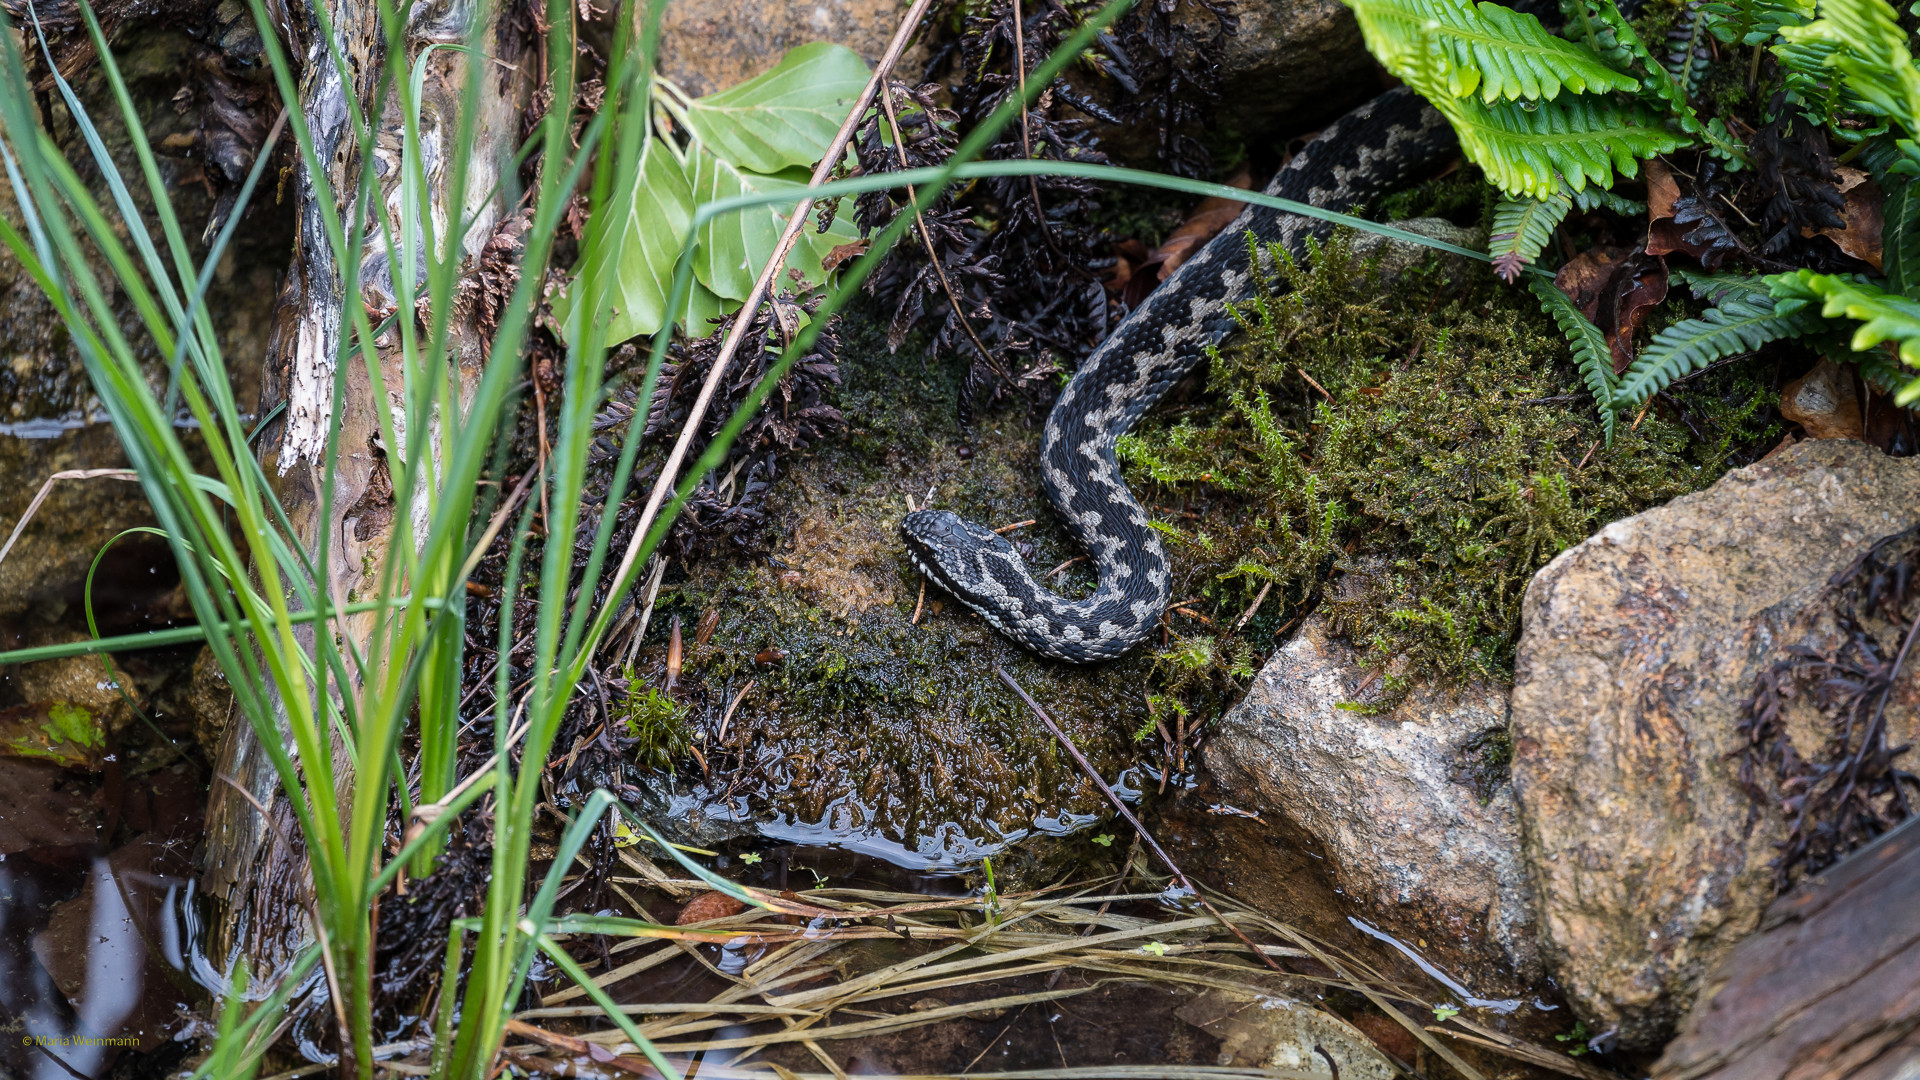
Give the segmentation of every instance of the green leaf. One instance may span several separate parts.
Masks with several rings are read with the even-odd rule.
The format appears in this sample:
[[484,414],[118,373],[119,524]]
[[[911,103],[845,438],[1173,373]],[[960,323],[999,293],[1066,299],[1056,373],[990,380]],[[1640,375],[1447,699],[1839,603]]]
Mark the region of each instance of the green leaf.
[[[1483,103],[1516,99],[1549,100],[1559,96],[1563,88],[1579,93],[1637,89],[1638,81],[1611,68],[1587,50],[1550,35],[1533,16],[1485,2],[1474,5],[1465,0],[1345,0],[1357,15],[1368,49],[1397,76],[1413,84],[1424,94],[1441,93],[1458,98],[1478,92]],[[1423,85],[1408,76],[1417,72],[1430,81]]]
[[1889,292],[1920,299],[1920,242],[1920,188],[1914,180],[1889,175],[1886,179],[1888,191],[1883,210],[1883,266]]
[[1713,292],[1718,305],[1697,318],[1681,320],[1660,331],[1621,377],[1617,400],[1621,409],[1637,408],[1675,380],[1724,357],[1757,348],[1774,340],[1800,336],[1819,330],[1823,323],[1801,304],[1777,306],[1774,298],[1754,287],[1755,279],[1742,280],[1718,276],[1696,275],[1689,280],[1696,292]]
[[1638,175],[1638,159],[1664,154],[1687,144],[1689,139],[1660,126],[1645,109],[1604,98],[1571,96],[1537,104],[1513,102],[1485,105],[1470,99],[1442,99],[1433,101],[1454,127],[1467,157],[1482,168],[1493,183],[1510,196],[1547,197],[1560,188],[1562,177],[1567,188],[1578,193],[1590,183],[1611,188],[1616,170],[1628,179]]
[[776,67],[749,81],[689,103],[684,119],[693,136],[721,158],[749,171],[770,174],[791,166],[812,167],[828,145],[871,75],[866,63],[850,48],[825,42],[812,42],[789,51]]
[[1551,238],[1554,230],[1564,219],[1572,205],[1571,196],[1556,192],[1544,199],[1519,199],[1503,198],[1494,213],[1490,238],[1489,254],[1493,256],[1493,268],[1507,283],[1512,283],[1526,266],[1534,262]]
[[[779,205],[765,205],[714,218],[699,229],[694,267],[697,279],[717,296],[733,301],[745,301],[765,261],[770,258],[787,223],[787,214]],[[697,145],[688,153],[687,172],[694,206],[736,196],[806,188],[805,181],[744,171],[711,153],[706,147]],[[824,235],[811,226],[803,229],[786,265],[799,272],[807,287],[821,285],[825,277],[820,261],[836,246],[856,242],[859,234],[848,222],[850,206],[844,199],[828,231]]]
[[1565,336],[1585,382],[1595,399],[1604,435],[1609,444],[1616,428],[1618,411],[1615,401],[1615,387],[1611,352],[1603,334],[1550,279],[1530,277],[1526,283],[1540,301],[1542,310],[1553,318]]
[[1812,272],[1804,269],[1767,278],[1779,306],[1808,307],[1818,301],[1821,315],[1828,319],[1845,317],[1861,324],[1851,334],[1850,349],[1863,354],[1886,342],[1895,342],[1900,360],[1909,367],[1920,367],[1920,301],[1890,294],[1866,280]]
[[649,138],[643,148],[638,185],[617,195],[604,209],[617,222],[602,244],[586,253],[566,292],[554,298],[553,313],[570,335],[574,326],[577,283],[584,278],[596,282],[600,291],[593,308],[609,322],[608,342],[620,342],[635,335],[656,333],[671,321],[680,323],[696,336],[704,335],[708,321],[722,314],[720,298],[696,282],[687,308],[670,321],[665,309],[677,259],[690,231],[694,205],[692,192],[679,162],[660,141]]
[[[1920,132],[1920,71],[1916,69],[1894,9],[1884,0],[1822,0],[1818,7],[1820,18],[1806,25],[1781,27],[1782,44],[1774,49],[1783,64],[1804,67],[1812,60],[1843,75],[1847,88],[1876,113],[1891,118],[1911,135]],[[1795,45],[1813,52],[1795,54]]]

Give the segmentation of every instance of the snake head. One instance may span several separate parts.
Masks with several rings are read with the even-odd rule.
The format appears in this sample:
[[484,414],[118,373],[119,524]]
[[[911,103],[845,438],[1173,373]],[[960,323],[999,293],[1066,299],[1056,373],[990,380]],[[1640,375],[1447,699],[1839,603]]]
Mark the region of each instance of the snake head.
[[944,510],[921,510],[909,514],[901,521],[900,530],[914,564],[942,587],[963,601],[970,601],[988,592],[993,583],[986,577],[980,554],[996,552],[1018,563],[1019,556],[1009,541],[991,530]]

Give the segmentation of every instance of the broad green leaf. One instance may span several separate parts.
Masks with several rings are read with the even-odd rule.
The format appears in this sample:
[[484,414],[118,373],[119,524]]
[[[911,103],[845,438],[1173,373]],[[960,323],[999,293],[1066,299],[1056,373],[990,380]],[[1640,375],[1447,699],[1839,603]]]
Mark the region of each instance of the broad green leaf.
[[[638,184],[630,191],[620,193],[604,210],[618,223],[607,242],[588,254],[587,261],[576,267],[567,292],[555,298],[553,311],[563,327],[572,327],[579,283],[584,279],[594,282],[597,294],[593,308],[609,322],[608,342],[618,342],[637,335],[655,333],[668,323],[666,308],[676,261],[690,231],[694,201],[681,165],[661,143],[649,138],[643,149]],[[721,301],[696,282],[686,309],[674,315],[695,336],[705,336],[709,320],[721,314]]]
[[[695,275],[702,284],[719,297],[738,302],[746,299],[761,268],[772,254],[785,227],[789,209],[780,205],[765,205],[718,217],[701,227],[696,236]],[[698,145],[689,152],[686,169],[695,206],[741,195],[804,189],[804,181],[743,171]],[[855,242],[859,236],[841,212],[825,235],[810,225],[804,229],[786,265],[799,272],[809,286],[822,284],[821,260],[834,246]],[[843,199],[841,211],[851,210]]]
[[686,110],[686,122],[694,138],[709,147],[717,157],[747,171],[770,175],[790,166],[810,167],[819,160],[871,75],[861,56],[844,46],[818,41],[793,49],[771,70],[751,80],[692,102]]

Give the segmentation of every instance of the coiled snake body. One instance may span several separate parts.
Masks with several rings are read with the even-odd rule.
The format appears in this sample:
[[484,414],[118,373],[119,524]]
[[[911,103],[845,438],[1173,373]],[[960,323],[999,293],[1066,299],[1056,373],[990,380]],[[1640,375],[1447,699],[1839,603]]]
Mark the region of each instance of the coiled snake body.
[[[1170,601],[1170,566],[1160,542],[1119,472],[1115,442],[1235,326],[1230,305],[1248,299],[1257,285],[1247,261],[1249,231],[1264,245],[1277,242],[1301,260],[1309,236],[1325,237],[1331,229],[1325,222],[1251,206],[1156,289],[1081,366],[1050,410],[1039,458],[1046,493],[1098,568],[1098,588],[1084,599],[1067,599],[1039,585],[1008,539],[946,510],[923,510],[907,515],[900,527],[911,558],[921,571],[1015,642],[1042,655],[1073,663],[1096,663],[1121,655],[1148,637]],[[1335,210],[1376,198],[1457,145],[1448,124],[1412,92],[1399,88],[1377,97],[1329,126],[1283,168],[1265,190],[1270,194]]]

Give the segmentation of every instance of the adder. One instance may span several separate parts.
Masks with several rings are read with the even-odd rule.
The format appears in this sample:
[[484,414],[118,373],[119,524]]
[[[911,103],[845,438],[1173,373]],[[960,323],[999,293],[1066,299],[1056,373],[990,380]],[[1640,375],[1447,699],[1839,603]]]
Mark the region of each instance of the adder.
[[[1040,584],[1007,538],[946,510],[920,510],[905,517],[900,528],[912,561],[924,574],[1018,644],[1045,656],[1072,663],[1094,663],[1119,657],[1149,636],[1170,601],[1171,576],[1168,558],[1143,509],[1120,475],[1115,442],[1235,327],[1231,306],[1251,297],[1258,281],[1247,263],[1249,231],[1264,249],[1277,242],[1298,261],[1308,256],[1306,239],[1328,235],[1328,223],[1271,209],[1250,207],[1156,289],[1081,366],[1054,404],[1043,432],[1040,461],[1043,483],[1054,506],[1097,568],[1098,586],[1084,599],[1065,598]],[[1291,159],[1266,188],[1268,194],[1338,211],[1370,201],[1455,152],[1456,140],[1445,120],[1414,93],[1397,87],[1338,119]]]

